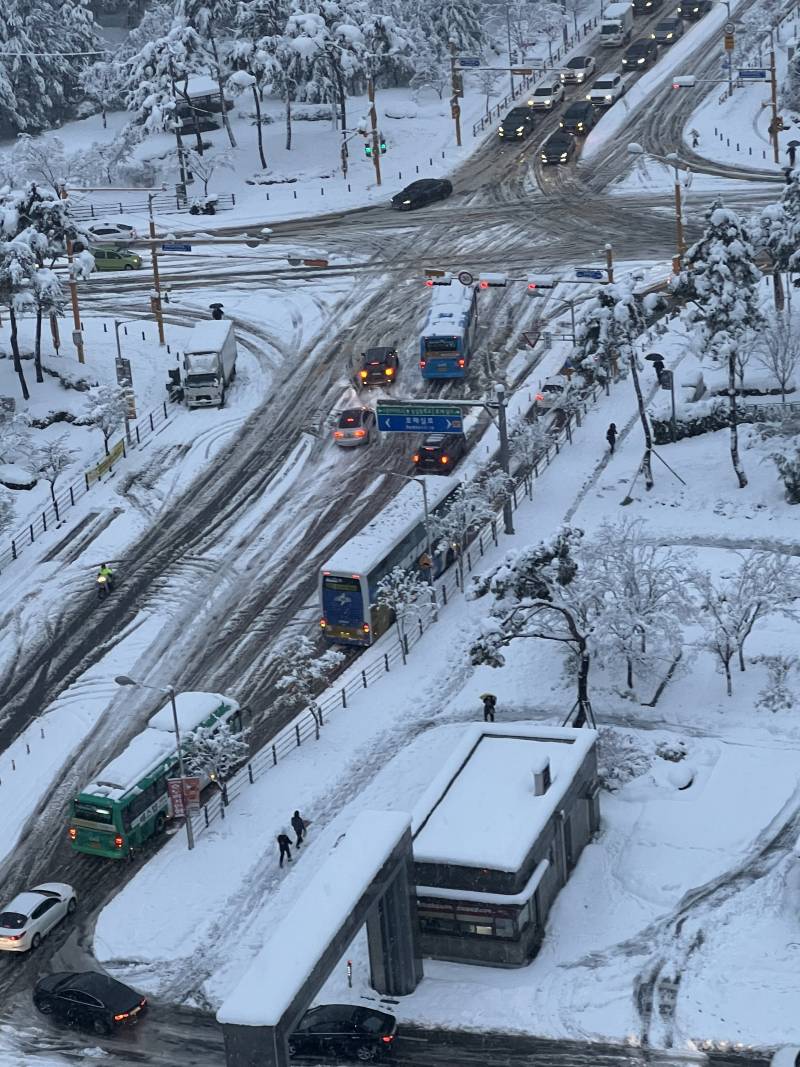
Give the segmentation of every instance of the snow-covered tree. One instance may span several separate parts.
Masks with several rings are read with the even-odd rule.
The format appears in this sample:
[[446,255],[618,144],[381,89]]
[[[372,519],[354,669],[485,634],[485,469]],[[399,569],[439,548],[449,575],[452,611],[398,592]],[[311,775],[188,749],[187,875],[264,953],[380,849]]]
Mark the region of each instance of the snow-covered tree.
[[794,441],[786,450],[777,450],[770,455],[777,468],[785,487],[787,501],[792,504],[800,504],[800,449]]
[[689,602],[685,593],[686,555],[663,547],[646,537],[641,522],[627,522],[619,524],[603,523],[591,541],[584,543],[580,561],[582,578],[587,587],[593,583],[598,598],[597,611],[598,621],[594,629],[595,657],[610,666],[619,661],[625,666],[627,690],[634,688],[634,674],[651,670],[654,664],[673,659],[681,647],[681,626]]
[[477,0],[444,0],[430,8],[429,15],[432,34],[440,44],[444,54],[449,54],[451,46],[460,54],[480,54],[488,42],[483,9]]
[[17,462],[30,451],[30,423],[27,415],[23,413],[11,413],[3,411],[0,415],[0,462],[6,463]]
[[231,71],[227,62],[227,50],[223,51],[218,42],[221,33],[225,33],[230,27],[236,5],[233,0],[176,0],[176,15],[185,20],[187,27],[195,32],[204,44],[204,64],[210,72],[218,86],[221,117],[231,148],[236,148],[236,142],[230,122],[224,92],[224,84]]
[[26,402],[30,397],[21,361],[18,338],[18,314],[29,308],[33,301],[33,289],[37,266],[34,255],[29,245],[20,239],[9,241],[0,241],[0,305],[8,310],[10,326],[10,341],[15,371],[18,377],[23,398]]
[[36,311],[36,317],[34,351],[34,363],[37,383],[41,384],[44,380],[41,361],[42,326],[44,317],[51,319],[59,317],[63,314],[65,305],[65,296],[58,276],[51,268],[38,268],[33,276],[32,294],[33,304]]
[[800,170],[794,170],[790,176],[790,181],[783,188],[780,200],[764,208],[759,217],[755,238],[759,247],[767,252],[775,268],[780,271],[795,270],[800,266]]
[[286,18],[284,0],[244,0],[237,5],[235,20],[235,36],[230,48],[229,58],[234,71],[228,79],[228,90],[236,95],[250,91],[253,99],[258,150],[262,168],[267,168],[263,139],[263,124],[261,102],[265,89],[275,78],[280,68],[276,57],[276,53]]
[[431,602],[429,586],[416,571],[410,571],[398,566],[380,580],[377,586],[375,604],[377,608],[392,612],[401,646],[405,652],[407,645],[407,624],[420,616]]
[[538,459],[544,455],[551,442],[551,437],[548,428],[543,419],[536,418],[532,421],[520,420],[511,430],[509,437],[509,445],[512,459],[516,460],[522,470],[527,471],[531,469]]
[[81,87],[86,97],[95,103],[101,114],[104,128],[107,128],[107,113],[121,102],[119,66],[115,60],[103,59],[90,64],[81,71],[79,78]]
[[752,350],[756,359],[774,379],[780,391],[782,403],[786,402],[786,392],[794,386],[796,372],[800,364],[800,322],[781,315],[774,315],[758,332],[753,343]]
[[583,536],[580,530],[565,527],[549,542],[508,553],[503,563],[474,583],[469,595],[472,599],[491,593],[493,601],[480,635],[472,644],[469,651],[472,663],[500,667],[505,663],[503,649],[516,640],[530,638],[554,642],[567,650],[574,670],[577,688],[575,725],[582,725],[593,720],[589,690],[589,676],[591,661],[591,638],[598,601],[593,590],[583,586],[574,552]]
[[296,709],[307,706],[319,722],[320,712],[316,699],[317,694],[323,689],[331,673],[344,659],[343,652],[330,648],[320,655],[311,640],[303,635],[289,639],[279,650],[273,660],[273,665],[278,673],[276,684],[283,694],[276,700],[276,705]]
[[94,387],[88,391],[88,409],[83,422],[100,430],[103,436],[105,452],[109,454],[108,442],[113,434],[123,425],[128,412],[128,405],[127,394],[125,390],[116,385],[103,384]]
[[496,92],[499,78],[499,72],[492,70],[478,72],[477,86],[480,93],[484,98],[484,102],[485,114],[488,116],[490,112],[490,104],[492,95]]
[[74,174],[75,158],[67,154],[63,141],[58,136],[48,135],[34,139],[29,134],[20,134],[10,155],[5,162],[5,177],[9,184],[15,187],[20,187],[30,182],[49,187],[57,195]]
[[763,318],[759,306],[758,290],[761,274],[754,262],[755,253],[747,226],[737,213],[724,207],[721,200],[716,200],[707,213],[705,234],[685,253],[682,270],[673,283],[674,292],[687,302],[681,318],[693,331],[697,351],[727,365],[730,420],[730,445],[731,461],[741,489],[747,485],[747,478],[740,460],[738,444],[738,416],[736,400],[736,363],[738,350],[746,341],[747,335],[760,326]]
[[725,676],[727,696],[732,696],[731,664],[734,656],[738,656],[740,672],[745,670],[744,645],[756,622],[767,615],[780,614],[795,620],[799,615],[792,602],[800,596],[800,575],[793,561],[773,552],[753,552],[748,554],[737,553],[740,562],[737,572],[715,580],[709,573],[695,572],[690,579],[708,627],[704,641],[705,647],[714,653]]
[[185,768],[191,774],[206,775],[219,786],[225,799],[225,783],[233,772],[246,761],[249,755],[249,745],[242,735],[234,730],[229,723],[222,722],[208,727],[201,725],[181,738]]
[[61,475],[74,461],[78,454],[67,446],[67,435],[61,435],[37,446],[31,455],[29,463],[29,467],[33,473],[47,481],[50,487],[52,501],[55,501],[55,484]]
[[188,150],[184,153],[187,164],[192,171],[203,182],[204,195],[208,195],[208,184],[216,171],[221,169],[234,170],[234,155],[227,149],[214,152],[206,152],[201,155],[192,150]]
[[430,521],[431,534],[434,540],[444,542],[444,549],[450,548],[456,553],[459,584],[464,588],[464,555],[471,533],[495,516],[508,490],[507,476],[496,468],[489,468],[472,481],[461,483],[449,498],[447,510],[441,514],[431,516]]
[[4,487],[0,487],[0,531],[4,530],[10,525],[14,518],[14,506],[11,493]]
[[786,76],[781,87],[781,105],[796,112],[800,110],[800,51],[795,50],[794,54],[788,64]]

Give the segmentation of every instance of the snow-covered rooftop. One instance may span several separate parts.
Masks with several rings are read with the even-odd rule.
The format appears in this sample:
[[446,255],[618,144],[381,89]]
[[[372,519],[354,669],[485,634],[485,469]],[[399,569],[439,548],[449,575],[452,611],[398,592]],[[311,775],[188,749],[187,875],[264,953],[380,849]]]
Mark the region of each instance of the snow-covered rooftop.
[[334,847],[305,890],[301,893],[272,936],[263,946],[244,976],[219,1009],[216,1019],[223,1024],[254,1026],[276,1026],[313,971],[325,949],[344,924],[356,903],[384,864],[410,824],[410,816],[404,813],[366,810],[357,816],[344,836]]
[[[239,708],[238,702],[223,694],[188,691],[175,694],[175,701],[180,732],[184,733],[192,731],[202,722],[210,716],[223,704],[235,711]],[[174,736],[174,725],[171,701],[168,701],[148,722],[148,728],[165,731]]]
[[[519,724],[480,724],[469,729],[466,735],[417,805],[414,814],[415,835],[414,852],[416,862],[483,867],[515,873],[520,868],[528,851],[562,800],[585,756],[596,743],[596,731],[584,729],[550,728]],[[550,759],[551,785],[543,795],[534,795],[533,772],[542,754]]]
[[[389,550],[424,520],[424,513],[422,491],[419,484],[408,483],[384,509],[357,534],[338,550],[321,568],[323,572],[367,575],[384,557]],[[433,511],[459,484],[459,480],[452,476],[445,477],[432,475],[419,477],[426,483],[429,512]]]
[[211,351],[218,351],[223,347],[232,328],[231,320],[207,320],[195,325],[184,347],[184,353],[205,353]]
[[207,75],[196,75],[188,79],[186,87],[186,95],[192,98],[214,95],[219,95],[219,87],[216,81]]
[[469,309],[474,296],[474,289],[461,284],[458,280],[452,280],[448,286],[436,285],[432,287],[433,301],[422,330],[423,336],[448,335],[456,335],[464,329]]

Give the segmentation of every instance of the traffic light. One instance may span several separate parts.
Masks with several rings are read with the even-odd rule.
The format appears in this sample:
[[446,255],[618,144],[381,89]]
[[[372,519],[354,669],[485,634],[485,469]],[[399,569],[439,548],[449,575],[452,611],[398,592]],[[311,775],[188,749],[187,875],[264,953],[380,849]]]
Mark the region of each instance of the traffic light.
[[548,275],[529,274],[527,288],[529,292],[535,291],[539,289],[550,289],[554,288],[557,282],[556,276]]
[[379,146],[381,155],[385,154],[387,150],[387,144],[385,136],[381,133],[379,133]]
[[479,274],[478,284],[480,289],[487,289],[490,287],[506,287],[508,279],[506,273],[492,272]]
[[371,143],[365,142],[364,147],[364,153],[366,158],[372,158],[373,151]]

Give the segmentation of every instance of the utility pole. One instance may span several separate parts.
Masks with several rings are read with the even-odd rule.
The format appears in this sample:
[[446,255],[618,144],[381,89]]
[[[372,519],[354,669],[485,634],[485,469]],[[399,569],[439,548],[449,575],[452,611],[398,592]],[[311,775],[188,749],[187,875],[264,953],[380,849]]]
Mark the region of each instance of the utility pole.
[[[770,60],[771,94],[772,119],[771,124],[771,137],[773,146],[774,160],[776,164],[780,164],[779,138],[780,118],[778,114],[777,81],[774,40],[771,45]],[[774,30],[771,33],[771,40],[774,35]]]
[[349,154],[347,144],[347,131],[342,129],[342,136],[343,138],[340,151],[341,157],[341,163],[343,178],[346,180],[348,172],[348,160]]
[[371,76],[368,81],[368,96],[370,103],[370,109],[369,113],[371,126],[372,144],[372,157],[375,170],[377,186],[381,186],[380,151],[380,146],[379,133],[377,127],[377,114],[375,104],[375,97],[374,80]]
[[463,94],[461,73],[456,69],[456,45],[454,41],[450,41],[451,87],[452,94],[451,99],[451,114],[455,123],[456,143],[458,148],[462,146],[459,96]]
[[[507,428],[505,387],[501,384],[496,384],[495,389],[497,401],[499,440],[500,444],[499,457],[502,470],[510,478],[511,474],[510,467],[510,454]],[[503,506],[504,529],[506,534],[514,534],[512,499],[509,493],[505,495]]]
[[[66,242],[66,250],[68,262],[70,297],[73,316],[73,340],[76,347],[79,363],[85,363],[85,356],[78,295],[77,281],[75,277],[73,243],[68,236]],[[63,185],[59,190],[61,199],[67,200],[67,190]]]
[[[510,17],[510,3],[506,0],[505,9],[506,14],[507,40],[509,60],[509,68],[513,67],[512,57],[511,53],[512,49],[511,22]],[[509,72],[511,96],[513,100],[515,91],[514,76],[510,68]],[[521,61],[523,57],[521,54],[518,58]]]
[[606,266],[609,284],[613,284],[614,280],[613,253],[613,246],[609,243],[605,244],[606,262]]
[[682,197],[680,179],[680,173],[678,167],[674,165],[674,189],[675,201],[677,254],[673,259],[673,274],[679,274],[681,269],[682,259],[685,249],[682,209]]
[[157,255],[155,226],[153,212],[153,194],[148,194],[149,206],[149,234],[155,296],[151,300],[158,328],[159,342],[161,346],[165,346],[165,339],[160,280]]

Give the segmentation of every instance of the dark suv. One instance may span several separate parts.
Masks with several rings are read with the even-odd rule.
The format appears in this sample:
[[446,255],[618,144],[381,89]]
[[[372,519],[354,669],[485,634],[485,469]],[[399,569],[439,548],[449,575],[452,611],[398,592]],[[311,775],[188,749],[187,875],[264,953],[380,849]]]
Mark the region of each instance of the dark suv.
[[710,0],[690,0],[690,2],[684,3],[677,7],[676,12],[677,15],[689,21],[698,21],[710,12],[712,5]]
[[427,435],[413,457],[413,461],[417,471],[443,474],[447,474],[466,452],[466,437],[462,434],[451,434],[433,433]]
[[573,135],[585,135],[591,130],[597,119],[596,111],[588,100],[576,100],[569,105],[561,117],[560,122],[561,129]]
[[658,47],[654,39],[639,39],[629,46],[623,56],[622,67],[626,70],[644,70],[658,59]]
[[536,121],[536,114],[529,107],[518,107],[513,109],[507,114],[498,127],[498,135],[500,140],[505,141],[525,139],[534,128]]
[[288,1040],[290,1056],[316,1057],[320,1055],[335,1057],[338,1063],[340,1056],[365,1062],[373,1061],[391,1052],[397,1031],[396,1019],[391,1014],[371,1008],[349,1004],[334,1004],[315,1007],[307,1011]]
[[358,374],[359,384],[366,386],[379,385],[390,385],[394,383],[399,369],[399,361],[396,349],[392,347],[377,347],[368,349],[362,354]]

